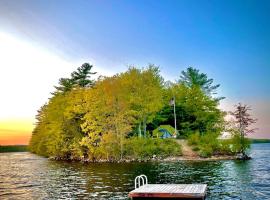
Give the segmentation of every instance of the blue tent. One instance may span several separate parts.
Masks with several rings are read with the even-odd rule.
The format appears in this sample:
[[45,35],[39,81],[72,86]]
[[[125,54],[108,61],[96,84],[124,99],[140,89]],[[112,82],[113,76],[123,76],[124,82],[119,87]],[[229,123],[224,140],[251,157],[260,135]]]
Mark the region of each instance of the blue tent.
[[159,138],[165,139],[163,138],[172,138],[172,135],[168,130],[163,128],[159,128],[158,130],[159,134],[158,132]]

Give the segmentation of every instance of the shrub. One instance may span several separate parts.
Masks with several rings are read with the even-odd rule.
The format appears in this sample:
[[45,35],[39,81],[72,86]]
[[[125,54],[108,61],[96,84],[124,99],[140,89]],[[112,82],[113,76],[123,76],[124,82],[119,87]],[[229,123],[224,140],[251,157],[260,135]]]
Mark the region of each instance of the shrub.
[[214,133],[207,133],[203,135],[202,135],[200,139],[200,145],[206,145],[212,148],[212,153],[216,152],[217,151],[219,147],[219,143],[217,137],[219,136]]
[[197,131],[197,133],[190,135],[188,140],[188,144],[194,146],[191,148],[195,151],[199,151],[199,155],[202,157],[209,157],[218,152],[219,147],[219,143],[217,137],[218,135],[214,133],[205,133],[204,135],[200,135]]
[[199,155],[202,157],[207,158],[207,157],[211,157],[213,154],[213,148],[212,147],[207,145],[204,145],[200,147]]
[[234,154],[233,150],[232,152],[232,141],[231,139],[227,139],[225,140],[219,140],[219,144],[218,153],[222,155],[225,155],[223,154],[227,155],[229,154],[230,155]]
[[156,155],[160,157],[164,157],[171,156],[181,155],[181,146],[173,139],[167,139],[147,138],[141,138],[133,137],[135,138],[130,138],[125,140],[124,147],[124,155],[126,158],[141,159],[149,159]]
[[200,135],[197,131],[197,133],[190,135],[188,139],[188,144],[191,145],[198,145],[200,142]]
[[199,151],[201,149],[197,146],[195,146],[191,148],[193,149],[191,150],[195,151]]
[[240,153],[245,151],[245,150],[249,148],[251,143],[249,139],[245,138],[240,136],[240,134],[235,134],[237,135],[234,135],[231,141],[232,143],[232,151],[236,153]]

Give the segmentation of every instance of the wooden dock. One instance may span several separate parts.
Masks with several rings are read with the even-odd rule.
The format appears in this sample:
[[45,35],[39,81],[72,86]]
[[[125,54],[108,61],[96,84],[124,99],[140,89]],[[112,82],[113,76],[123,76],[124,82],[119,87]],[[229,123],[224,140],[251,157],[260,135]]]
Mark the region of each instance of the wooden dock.
[[[143,184],[138,183],[135,178],[135,189],[133,190],[129,193],[129,197],[133,199],[150,199],[148,198],[155,199],[186,199],[190,200],[192,199],[197,200],[199,199],[204,200],[206,197],[206,193],[207,185],[205,184],[149,184],[148,185],[147,180],[143,182]],[[140,177],[139,180],[140,182]]]

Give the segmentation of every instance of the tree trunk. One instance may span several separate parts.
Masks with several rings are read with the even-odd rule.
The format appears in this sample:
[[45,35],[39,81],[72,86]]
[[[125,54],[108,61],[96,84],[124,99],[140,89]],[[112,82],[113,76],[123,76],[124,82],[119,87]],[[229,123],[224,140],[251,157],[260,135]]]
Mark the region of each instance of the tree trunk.
[[146,137],[146,117],[144,117],[143,123],[144,137]]
[[141,133],[141,121],[138,126],[138,136],[141,137],[142,136]]

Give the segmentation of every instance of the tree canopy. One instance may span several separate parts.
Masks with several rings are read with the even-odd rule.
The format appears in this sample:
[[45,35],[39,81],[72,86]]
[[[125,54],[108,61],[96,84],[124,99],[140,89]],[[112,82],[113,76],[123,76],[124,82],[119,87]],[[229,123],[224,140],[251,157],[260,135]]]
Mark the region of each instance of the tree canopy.
[[[178,147],[176,141],[164,142],[154,137],[153,130],[162,125],[170,125],[174,127],[173,109],[169,104],[170,98],[175,97],[177,123],[178,133],[183,136],[188,136],[196,132],[202,135],[212,133],[216,135],[222,131],[224,114],[218,107],[218,101],[210,95],[219,85],[212,85],[214,79],[208,79],[206,74],[200,73],[198,69],[190,68],[183,72],[180,81],[173,83],[166,83],[161,75],[158,67],[153,64],[141,69],[131,66],[128,70],[110,77],[101,77],[96,80],[92,80],[92,66],[86,63],[70,74],[70,78],[61,78],[55,92],[47,104],[41,107],[36,116],[37,122],[30,143],[30,151],[43,155],[63,158],[96,160],[100,159],[117,160],[132,156],[145,155],[149,156],[157,151],[167,152],[168,155],[177,152],[172,146]],[[134,148],[139,144],[159,145],[155,147],[142,147]],[[152,143],[150,139],[159,141]],[[141,150],[145,148],[151,148],[149,153],[149,149]],[[165,145],[172,145],[171,147]]]
[[208,95],[216,94],[216,89],[221,86],[219,85],[221,84],[213,85],[214,80],[211,78],[209,79],[205,73],[200,73],[200,71],[199,70],[192,67],[188,67],[186,70],[181,72],[180,78],[177,82],[181,83],[190,88],[195,87],[200,87],[203,92]]
[[237,103],[239,104],[235,105],[235,110],[230,112],[231,115],[234,116],[235,120],[234,122],[236,126],[233,130],[234,134],[233,136],[236,141],[238,145],[237,151],[242,154],[242,158],[244,159],[248,159],[249,158],[246,154],[246,150],[249,146],[250,145],[250,141],[245,138],[248,134],[253,133],[255,130],[255,128],[250,128],[251,125],[255,123],[256,123],[257,119],[253,118],[251,114],[250,115],[251,108],[250,106],[241,104],[242,103]]
[[64,93],[69,91],[75,87],[91,87],[94,85],[94,81],[95,80],[91,79],[91,75],[93,75],[97,73],[95,72],[91,72],[91,70],[93,66],[87,63],[84,63],[83,65],[77,68],[77,71],[75,71],[72,73],[70,78],[60,78],[59,81],[58,86],[55,86],[56,92],[52,93],[54,94],[59,93]]

